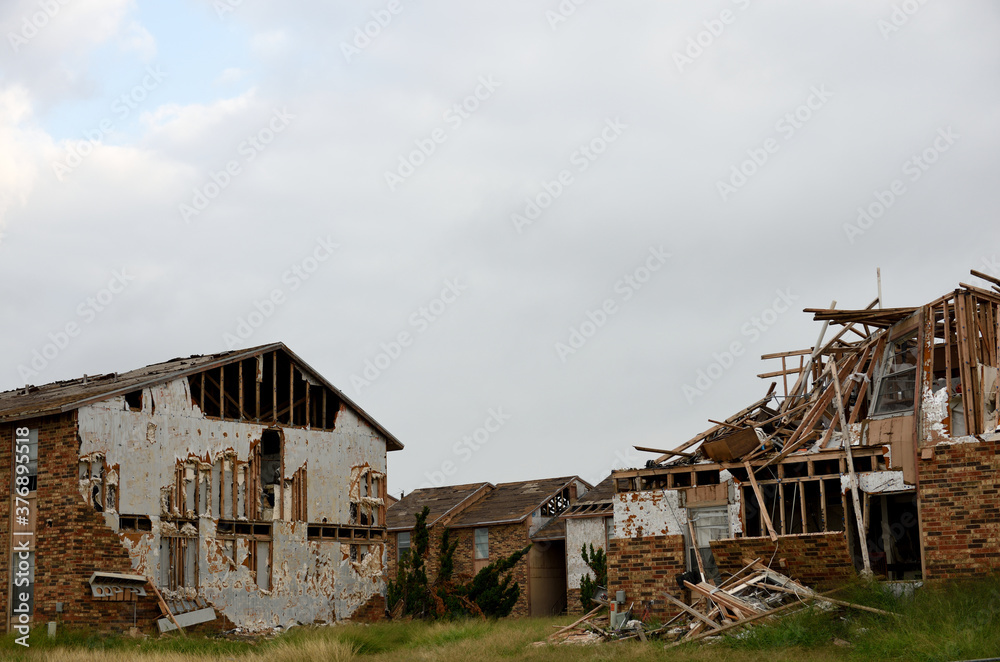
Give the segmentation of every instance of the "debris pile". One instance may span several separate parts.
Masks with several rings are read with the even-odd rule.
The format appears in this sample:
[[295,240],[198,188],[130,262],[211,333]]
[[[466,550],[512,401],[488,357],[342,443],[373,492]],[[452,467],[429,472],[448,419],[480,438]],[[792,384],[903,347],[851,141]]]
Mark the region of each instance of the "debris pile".
[[669,646],[711,638],[759,622],[767,622],[776,617],[790,614],[817,602],[890,616],[897,616],[890,612],[840,600],[819,593],[784,575],[769,568],[756,559],[719,586],[715,586],[697,572],[678,575],[678,585],[690,593],[690,605],[667,593],[662,594],[665,601],[680,609],[679,613],[665,624],[653,627],[641,620],[625,618],[619,627],[613,629],[611,615],[598,616],[606,605],[601,605],[573,623],[548,636],[547,641],[536,644],[585,644],[632,639],[644,641],[658,639],[672,642]]

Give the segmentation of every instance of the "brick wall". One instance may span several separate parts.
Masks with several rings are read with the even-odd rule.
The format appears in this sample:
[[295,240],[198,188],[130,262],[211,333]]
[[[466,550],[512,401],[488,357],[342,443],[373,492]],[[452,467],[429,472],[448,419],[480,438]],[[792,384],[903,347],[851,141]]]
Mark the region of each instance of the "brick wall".
[[[489,526],[489,563],[508,556],[529,544],[525,523]],[[469,528],[453,529],[451,536],[459,541],[454,557],[455,574],[457,578],[471,578],[474,574],[474,528]],[[520,586],[520,595],[511,613],[512,616],[529,616],[528,589],[528,555],[525,555],[515,566],[512,572],[514,581]]]
[[[677,614],[677,608],[665,603],[661,593],[668,592],[680,599],[684,599],[676,581],[676,575],[685,571],[684,536],[658,536],[641,538],[614,538],[609,541],[608,560],[608,595],[613,599],[616,591],[625,590],[626,602],[657,601],[650,610],[651,616],[662,621]],[[637,603],[636,608],[642,611]]]
[[357,622],[371,623],[384,620],[385,616],[386,606],[385,597],[377,593],[353,612],[349,620]]
[[927,460],[918,460],[920,512],[926,579],[947,579],[980,576],[1000,571],[1000,445],[999,441],[940,445],[931,447],[934,456]]
[[[136,602],[111,602],[93,599],[87,580],[94,571],[133,573],[131,562],[117,535],[106,526],[103,515],[88,507],[80,495],[78,485],[79,441],[74,413],[0,426],[0,472],[10,477],[10,457],[14,427],[38,428],[38,472],[36,544],[35,603],[34,626],[55,620],[64,628],[106,631],[121,631],[133,626],[133,607],[136,625],[148,631],[155,631],[154,619],[160,615],[155,598],[150,594]],[[9,521],[10,481],[5,477],[0,483],[2,492],[0,521]],[[8,560],[2,563],[1,586],[7,586]],[[10,540],[5,530],[3,538],[4,550],[10,550]],[[63,602],[63,612],[56,613],[56,602]]]
[[[439,569],[439,560],[441,538],[444,530],[442,526],[432,526],[428,531],[429,536],[428,547],[428,555],[425,561],[425,565],[429,581],[433,581],[436,577]],[[400,532],[388,532],[387,551],[388,558],[386,579],[395,580],[398,571],[397,536]],[[409,531],[411,538],[411,551],[413,548],[413,530]]]
[[840,585],[855,577],[856,573],[848,549],[846,536],[842,531],[810,534],[779,536],[777,543],[766,537],[757,537],[712,541],[711,546],[716,563],[724,579],[743,568],[749,561],[758,558],[766,565],[770,563],[775,570],[811,587],[827,588]]
[[571,615],[582,615],[584,612],[580,598],[580,591],[579,586],[575,588],[568,588],[567,593],[567,613]]

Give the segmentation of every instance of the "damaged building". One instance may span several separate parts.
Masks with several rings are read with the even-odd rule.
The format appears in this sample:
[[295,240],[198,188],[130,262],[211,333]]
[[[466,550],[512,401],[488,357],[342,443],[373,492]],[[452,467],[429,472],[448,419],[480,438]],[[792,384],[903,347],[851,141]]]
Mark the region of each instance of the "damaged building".
[[511,573],[514,581],[520,586],[520,595],[512,611],[513,616],[545,616],[562,613],[567,607],[567,572],[566,525],[560,515],[593,487],[577,476],[554,478],[494,484],[484,483],[418,489],[403,497],[389,509],[390,571],[394,578],[399,559],[410,547],[416,516],[426,506],[429,510],[426,524],[429,534],[427,566],[431,580],[436,574],[441,535],[446,528],[458,545],[453,556],[455,575],[469,579],[488,565],[532,544],[529,553],[517,562]]
[[[121,374],[107,374],[0,393],[0,469],[12,476],[2,500],[2,520],[12,524],[2,535],[9,561],[0,565],[9,631],[15,614],[28,609],[30,623],[117,631],[132,627],[166,630],[206,623],[205,628],[239,627],[251,631],[384,615],[386,544],[386,453],[403,448],[400,441],[280,342],[245,350],[173,360]],[[26,588],[13,589],[16,576],[32,594],[27,608],[16,604]]]
[[773,381],[764,397],[670,451],[636,447],[657,454],[643,468],[613,471],[613,536],[608,540],[610,590],[625,590],[628,602],[647,603],[653,612],[672,612],[661,593],[682,597],[675,577],[690,570],[710,580],[730,576],[757,559],[810,586],[827,587],[863,573],[890,580],[932,580],[981,576],[1000,571],[1000,435],[998,431],[998,354],[1000,350],[1000,281],[975,271],[992,289],[967,284],[920,307],[880,308],[877,300],[863,310],[807,309],[824,328],[815,347],[762,356],[778,365],[758,376]]

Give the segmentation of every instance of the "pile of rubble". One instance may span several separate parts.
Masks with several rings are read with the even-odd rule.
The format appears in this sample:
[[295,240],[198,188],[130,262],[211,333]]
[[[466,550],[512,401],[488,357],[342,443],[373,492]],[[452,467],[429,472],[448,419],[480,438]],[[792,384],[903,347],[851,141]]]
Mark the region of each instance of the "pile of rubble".
[[[818,593],[794,580],[769,568],[755,559],[739,572],[718,586],[713,585],[699,573],[686,573],[677,577],[680,587],[690,592],[692,604],[688,604],[667,593],[661,594],[665,601],[680,609],[679,613],[667,623],[654,628],[640,620],[630,619],[632,607],[623,617],[612,614],[598,616],[608,603],[602,604],[575,622],[558,630],[546,639],[549,644],[588,644],[606,641],[663,639],[676,645],[717,636],[756,623],[769,621],[805,608],[811,603],[817,602],[890,616],[897,614],[840,600]],[[619,627],[611,627],[614,622],[620,622]]]

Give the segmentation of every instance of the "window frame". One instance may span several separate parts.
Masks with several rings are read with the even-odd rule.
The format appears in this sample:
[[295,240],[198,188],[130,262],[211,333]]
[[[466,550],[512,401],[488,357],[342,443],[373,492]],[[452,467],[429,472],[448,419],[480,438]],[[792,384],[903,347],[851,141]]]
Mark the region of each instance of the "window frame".
[[474,529],[473,537],[474,557],[475,560],[487,560],[489,557],[489,527],[479,527]]

